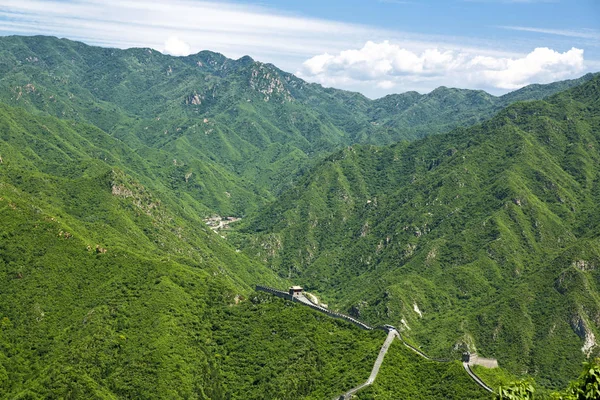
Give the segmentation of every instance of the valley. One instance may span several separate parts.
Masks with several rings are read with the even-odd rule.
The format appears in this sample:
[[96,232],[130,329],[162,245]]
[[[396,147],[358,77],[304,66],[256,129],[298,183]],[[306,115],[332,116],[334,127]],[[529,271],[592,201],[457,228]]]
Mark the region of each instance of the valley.
[[[177,58],[148,48],[113,49],[45,36],[2,36],[0,46],[0,399],[66,398],[329,399],[359,387],[353,398],[483,399],[492,396],[471,378],[460,360],[464,352],[497,359],[500,369],[472,369],[494,392],[521,379],[533,378],[541,395],[562,391],[579,376],[582,363],[598,357],[600,236],[600,74],[587,74],[578,79],[530,86],[497,97],[483,91],[441,87],[426,94],[407,92],[372,100],[359,93],[323,87],[246,56],[235,60],[207,51]],[[350,315],[341,319],[262,292],[255,287],[286,287],[299,284],[319,298],[331,315]],[[383,331],[358,328],[357,323],[370,327],[392,325],[382,354]]]

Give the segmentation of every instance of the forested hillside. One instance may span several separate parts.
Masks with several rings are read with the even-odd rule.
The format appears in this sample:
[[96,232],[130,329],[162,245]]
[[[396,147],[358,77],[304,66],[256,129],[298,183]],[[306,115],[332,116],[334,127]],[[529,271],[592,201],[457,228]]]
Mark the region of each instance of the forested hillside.
[[392,321],[428,351],[439,356],[455,355],[467,349],[493,357],[516,374],[529,374],[545,385],[562,385],[575,377],[582,359],[598,353],[596,341],[600,306],[597,282],[600,247],[598,232],[600,166],[600,77],[543,101],[518,103],[507,108],[492,119],[474,127],[388,147],[352,146],[329,157],[272,205],[242,225],[237,239],[250,255],[267,264],[281,275],[320,293],[326,301],[371,322]]
[[246,57],[234,61],[208,51],[185,57],[172,57],[150,49],[123,50],[94,47],[60,38],[0,36],[0,398],[21,399],[63,398],[330,399],[366,381],[385,337],[381,330],[367,331],[302,306],[253,291],[256,283],[280,288],[299,283],[334,308],[376,325],[394,324],[405,338],[431,355],[455,360],[445,364],[427,361],[394,341],[376,383],[358,394],[360,398],[485,398],[489,395],[471,380],[457,361],[465,349],[497,358],[503,370],[486,373],[494,387],[520,376],[533,376],[543,387],[563,387],[576,376],[585,357],[596,355],[600,301],[598,290],[599,241],[600,75],[587,75],[577,80],[530,86],[498,98],[480,91],[443,88],[424,95],[412,92],[371,100],[357,93],[325,88]]
[[[247,57],[235,60],[207,51],[185,57],[172,57],[150,49],[123,50],[88,46],[82,43],[48,37],[13,37],[0,37],[0,101],[36,112],[42,111],[58,117],[90,123],[121,140],[145,159],[154,157],[147,148],[161,150],[171,158],[167,162],[186,166],[193,182],[197,182],[206,168],[218,170],[215,180],[227,179],[228,185],[215,184],[190,193],[218,213],[242,215],[256,208],[290,185],[317,160],[344,146],[360,143],[381,145],[447,131],[458,126],[467,126],[489,117],[494,112],[514,100],[536,99],[588,80],[590,76],[557,84],[532,86],[499,98],[480,91],[440,88],[427,95],[412,93],[390,96],[374,101],[356,93],[324,88],[316,84],[310,84],[269,64],[264,64]],[[182,177],[172,177],[180,191]]]
[[[366,331],[295,304],[253,292],[250,285],[260,283],[283,287],[287,284],[262,265],[237,252],[196,215],[195,202],[161,186],[158,181],[123,144],[92,126],[30,115],[24,111],[1,106],[0,144],[3,151],[0,173],[0,397],[13,399],[72,398],[116,399],[121,398],[194,398],[199,399],[330,398],[365,380],[385,335],[380,331]],[[461,379],[444,383],[442,391],[479,393],[475,383]],[[426,374],[429,366],[419,367]]]
[[[381,332],[367,332],[303,307],[253,292],[251,285],[259,283],[285,287],[285,283],[263,266],[238,253],[196,215],[201,204],[160,185],[160,179],[119,141],[88,125],[32,115],[3,105],[0,109],[2,161],[0,165],[0,363],[0,398],[47,398],[196,398],[200,399],[329,398],[365,380],[384,336]],[[446,390],[452,391],[453,382],[449,382]]]

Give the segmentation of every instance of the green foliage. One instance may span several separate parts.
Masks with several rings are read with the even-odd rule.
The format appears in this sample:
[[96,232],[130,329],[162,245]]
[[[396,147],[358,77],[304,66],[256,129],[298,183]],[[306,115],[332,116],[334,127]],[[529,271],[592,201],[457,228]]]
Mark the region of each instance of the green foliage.
[[427,360],[418,355],[397,340],[392,343],[378,376],[373,385],[357,393],[357,399],[403,399],[407,398],[423,400],[446,399],[489,399],[489,394],[475,383],[465,372],[460,362],[441,363]]
[[528,371],[543,387],[556,388],[566,385],[587,353],[597,354],[597,347],[584,347],[586,340],[599,335],[593,316],[600,312],[598,277],[600,242],[598,235],[600,160],[599,80],[597,76],[585,84],[543,101],[516,103],[481,125],[390,147],[351,146],[327,158],[275,202],[241,224],[235,235],[228,236],[251,256],[269,264],[281,277],[290,278],[322,296],[328,304],[374,323],[389,323],[405,328],[405,335],[438,358],[459,358],[466,349],[499,359],[499,363],[518,377]]
[[228,384],[228,391],[233,398],[255,399],[272,398],[289,399],[298,398],[317,399],[330,398],[365,381],[368,377],[385,335],[380,331],[363,331],[344,322],[313,311],[303,306],[260,293],[251,295],[250,300],[235,307],[219,309],[213,319],[212,331],[214,348],[223,378]]
[[[391,96],[373,101],[361,95],[310,84],[269,64],[257,63],[248,56],[233,61],[219,54],[206,51],[186,57],[172,57],[150,49],[134,49],[124,50],[93,47],[68,40],[42,36],[30,37],[9,36],[0,39],[0,101],[32,111],[92,124],[124,142],[144,159],[147,169],[152,170],[170,189],[198,199],[213,212],[240,216],[258,208],[292,184],[300,174],[329,153],[345,146],[360,143],[381,145],[441,132],[481,121],[512,101],[478,91],[440,88],[427,95],[412,93]],[[577,81],[564,82],[560,85],[540,85],[516,92],[513,101],[543,97],[591,78],[587,76]]]
[[482,366],[476,365],[469,366],[473,372],[484,382],[491,388],[495,388],[509,386],[514,382],[518,380],[515,375],[511,373],[507,370],[503,368],[487,368]]
[[500,386],[497,391],[495,398],[499,400],[525,400],[534,399],[535,389],[532,380],[521,380],[523,381],[518,381],[508,386]]
[[8,107],[1,107],[3,157],[0,185],[0,377],[4,398],[196,398],[201,399],[330,398],[366,380],[384,338],[381,331],[367,332],[302,306],[250,291],[249,285],[257,282],[280,286],[286,284],[261,265],[252,261],[207,228],[199,217],[185,208],[199,209],[202,205],[166,189],[139,157],[129,154],[128,147],[89,125],[67,123],[48,117],[39,117]]
[[[252,292],[253,283],[285,287],[293,278],[331,304],[368,320],[406,326],[405,336],[435,355],[453,357],[477,346],[517,374],[528,369],[543,385],[563,383],[581,360],[582,338],[599,332],[593,322],[600,309],[598,283],[600,213],[598,77],[532,88],[499,99],[482,92],[441,88],[427,95],[412,93],[372,101],[358,94],[323,88],[246,57],[234,61],[209,51],[178,59],[149,49],[104,49],[49,37],[0,37],[0,196],[0,398],[186,398],[191,399],[330,398],[366,380],[382,340],[381,332],[367,332],[303,307]],[[358,395],[362,397],[483,398],[485,393],[471,382],[458,363],[439,364],[423,361],[395,342],[375,384]],[[375,147],[477,123],[513,100],[541,98],[584,81],[589,83],[544,102],[518,103],[482,125],[414,142]],[[257,213],[235,232],[212,232],[202,219],[215,214],[244,216]]]
[[560,399],[568,400],[572,399],[581,400],[596,399],[600,398],[600,359],[594,360],[596,361],[584,363],[583,371],[578,380],[572,382],[568,389],[566,390],[565,394],[560,396]]
[[542,393],[538,396],[533,394],[536,392],[534,383],[532,379],[513,382],[504,386],[500,386],[495,394],[495,398],[500,399],[509,399],[522,400],[538,398],[546,399],[546,398],[558,400],[581,400],[596,399],[600,398],[600,358],[593,361],[583,363],[583,371],[578,379],[570,383],[568,388],[562,392]]

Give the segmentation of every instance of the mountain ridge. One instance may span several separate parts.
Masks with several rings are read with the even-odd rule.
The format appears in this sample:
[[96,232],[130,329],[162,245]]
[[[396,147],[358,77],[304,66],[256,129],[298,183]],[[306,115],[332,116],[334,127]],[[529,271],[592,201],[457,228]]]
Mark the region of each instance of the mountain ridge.
[[[239,237],[232,236],[250,254],[270,266],[281,276],[293,280],[320,294],[324,300],[373,323],[387,320],[403,328],[432,353],[442,357],[453,352],[480,348],[484,355],[492,355],[512,371],[527,370],[543,383],[564,383],[586,355],[598,353],[594,341],[599,305],[595,281],[598,252],[597,223],[598,141],[598,76],[586,83],[545,100],[513,104],[483,124],[388,147],[352,146],[329,156],[278,201],[241,225]],[[565,364],[553,365],[550,354],[560,352]]]
[[[0,37],[0,85],[3,89],[0,100],[14,106],[21,106],[32,112],[42,111],[59,117],[91,123],[127,143],[133,150],[146,147],[164,150],[189,165],[192,159],[219,165],[249,184],[255,183],[252,192],[267,191],[261,195],[263,202],[270,201],[322,157],[344,146],[360,143],[381,145],[447,131],[457,126],[473,124],[492,115],[500,105],[465,101],[465,95],[478,92],[444,89],[448,96],[439,100],[436,95],[415,95],[409,111],[399,114],[390,99],[370,100],[358,93],[341,91],[306,82],[269,64],[253,61],[250,57],[231,60],[220,54],[207,51],[184,57],[172,57],[151,49],[114,49],[89,46],[82,43],[46,37]],[[252,209],[236,204],[222,192],[212,195],[220,199],[216,213],[243,215]],[[518,99],[541,97],[559,89],[543,86],[530,89]],[[573,81],[562,84],[569,87],[579,82]]]
[[[435,357],[458,359],[464,350],[498,358],[503,370],[486,372],[496,385],[513,377],[532,376],[547,388],[562,387],[579,371],[579,361],[598,354],[599,289],[600,161],[600,74],[514,92],[507,102],[543,96],[544,100],[520,101],[494,112],[500,101],[481,92],[440,87],[432,96],[409,93],[379,102],[354,93],[324,88],[245,57],[233,61],[209,51],[186,57],[170,57],[149,49],[115,50],[43,37],[0,38],[0,345],[0,387],[12,398],[84,397],[89,398],[328,398],[364,382],[382,343],[381,332],[363,332],[346,323],[251,290],[256,283],[281,287],[299,283],[331,306],[372,323],[396,324],[406,339]],[[415,359],[391,345],[389,365],[382,365],[381,378],[363,396],[415,393],[424,398],[484,396],[456,362],[444,367]],[[419,387],[437,376],[449,377],[430,389]],[[243,218],[226,229],[206,224]],[[401,97],[406,97],[406,114],[394,111]]]

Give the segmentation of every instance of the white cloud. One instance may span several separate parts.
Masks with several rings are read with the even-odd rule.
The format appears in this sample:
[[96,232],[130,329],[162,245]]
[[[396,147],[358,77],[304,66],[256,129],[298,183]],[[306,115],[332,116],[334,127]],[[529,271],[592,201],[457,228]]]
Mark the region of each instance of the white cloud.
[[354,44],[356,40],[370,34],[377,36],[387,34],[383,31],[363,26],[313,18],[286,15],[264,7],[251,6],[222,1],[173,0],[166,3],[148,0],[2,0],[0,11],[0,32],[52,35],[118,47],[151,47],[161,51],[166,40],[171,36],[175,36],[190,45],[190,51],[211,50],[221,52],[230,57],[238,57],[248,54],[271,61],[274,56],[301,57],[332,49],[338,51],[345,46]]
[[176,36],[170,36],[166,41],[164,45],[164,53],[170,54],[176,56],[185,56],[191,54],[191,49],[189,44],[180,39]]
[[377,82],[377,87],[381,88],[382,89],[391,89],[395,87],[396,85],[396,83],[390,80],[385,80]]
[[500,26],[500,28],[510,30],[530,32],[536,33],[540,33],[563,36],[588,39],[600,40],[600,32],[596,30],[590,29],[582,29],[578,30],[568,29],[560,29],[538,28],[534,27],[512,26]]
[[[450,35],[428,35],[288,14],[271,8],[237,3],[233,1],[171,0],[167,3],[154,0],[0,0],[0,34],[38,34],[58,36],[97,45],[123,48],[136,47],[149,47],[176,55],[181,55],[206,50],[219,52],[233,59],[247,55],[264,62],[270,62],[285,70],[295,71],[301,66],[305,78],[334,86],[357,91],[376,97],[395,91],[415,90],[428,91],[439,85],[464,87],[475,82],[455,79],[461,75],[447,72],[462,65],[461,55],[488,57],[490,64],[506,58],[515,59],[524,57],[523,52],[553,42],[511,40],[510,42],[482,37],[458,37]],[[368,40],[377,45],[387,40],[404,50],[400,53],[389,43],[386,50],[388,54],[376,63],[371,62],[383,48],[375,45],[370,52],[350,49],[359,49]],[[587,57],[597,57],[594,45],[585,43]],[[599,64],[590,59],[586,64],[590,70]],[[589,39],[579,38],[574,44],[580,48],[584,47],[580,42]],[[403,0],[381,0],[394,3],[411,3]],[[343,51],[346,62],[341,62],[340,55]]]
[[543,83],[550,82],[574,76],[580,73],[584,68],[584,63],[583,50],[575,48],[563,53],[559,53],[553,50],[546,48],[537,48],[524,57],[517,59],[507,59],[497,60],[498,64],[493,68],[488,68],[483,64],[473,63],[473,67],[483,66],[483,70],[477,70],[479,79],[493,83],[496,87],[504,89],[516,89],[533,82],[539,82]]
[[352,82],[356,84],[367,83],[385,89],[400,87],[421,82],[426,85],[441,82],[462,87],[487,87],[499,89],[515,89],[534,82],[545,83],[575,76],[584,70],[583,50],[575,48],[562,53],[546,48],[537,48],[525,56],[517,57],[508,57],[476,54],[471,51],[448,50],[436,48],[426,49],[420,52],[411,51],[388,41],[377,43],[369,41],[362,48],[343,51],[336,55],[324,54],[313,57],[305,61],[297,74],[307,79],[330,85]]

